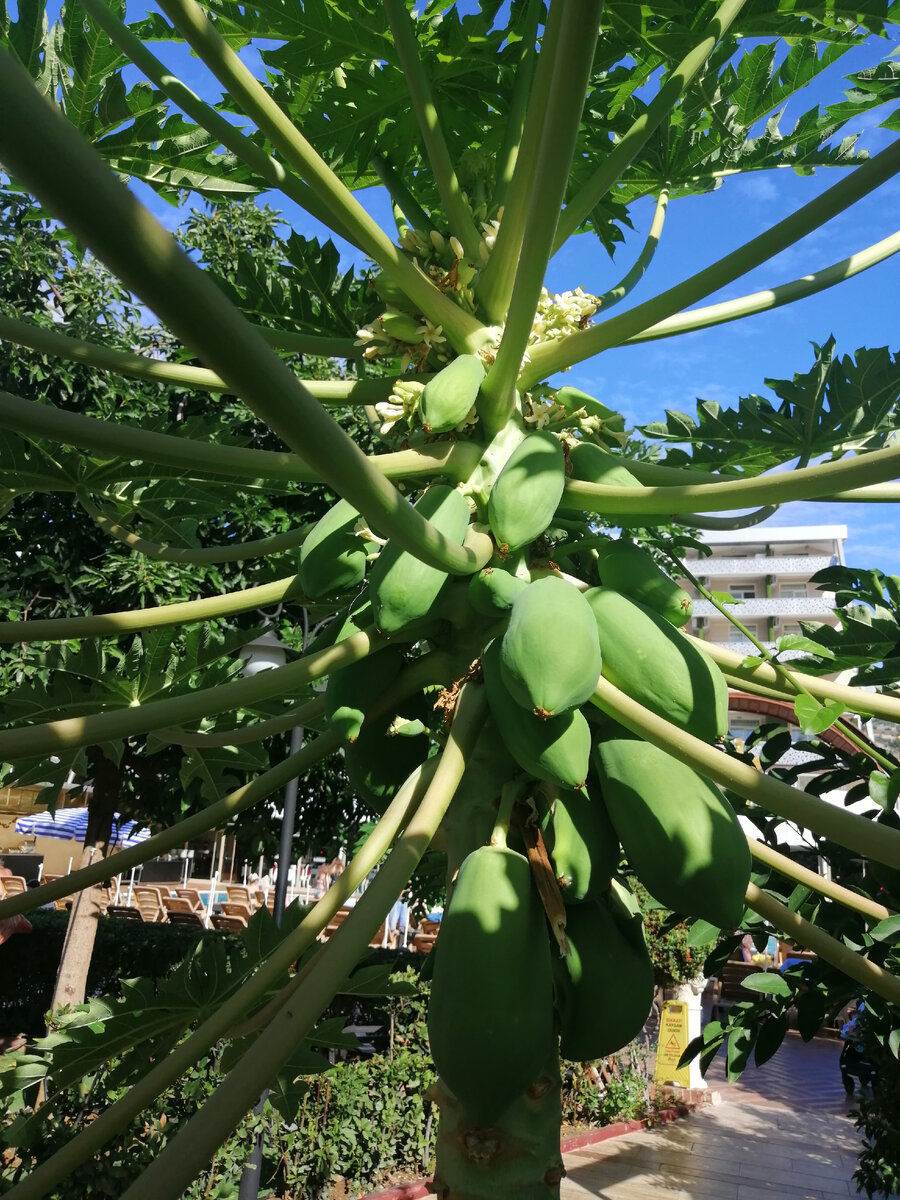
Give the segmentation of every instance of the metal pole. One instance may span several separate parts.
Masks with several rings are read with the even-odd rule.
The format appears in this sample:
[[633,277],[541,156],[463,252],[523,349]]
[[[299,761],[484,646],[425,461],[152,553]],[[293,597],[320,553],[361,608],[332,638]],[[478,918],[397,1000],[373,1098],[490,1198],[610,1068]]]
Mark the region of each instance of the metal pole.
[[[292,844],[296,815],[296,804],[299,780],[295,777],[285,786],[273,910],[273,918],[276,926],[280,927],[284,913],[289,866],[291,862]],[[239,1186],[238,1200],[257,1200],[260,1188],[263,1150],[263,1134],[259,1133],[253,1147],[245,1162]],[[289,755],[294,755],[302,749],[304,740],[304,727],[294,727],[291,732]],[[267,1094],[263,1093],[253,1110],[255,1115],[261,1114]]]
[[[296,805],[298,790],[298,779],[294,778],[285,786],[281,824],[273,914],[276,925],[280,926],[285,906],[289,869],[292,859],[292,845],[296,814]],[[291,732],[289,755],[294,755],[302,749],[304,741],[304,728],[295,726]]]

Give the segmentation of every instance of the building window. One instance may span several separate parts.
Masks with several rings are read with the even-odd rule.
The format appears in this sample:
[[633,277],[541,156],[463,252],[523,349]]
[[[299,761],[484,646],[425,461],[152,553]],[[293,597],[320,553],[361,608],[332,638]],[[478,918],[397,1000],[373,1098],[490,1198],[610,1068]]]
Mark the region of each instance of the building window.
[[727,590],[735,600],[743,600],[756,598],[756,586],[751,583],[735,583],[728,586]]
[[807,585],[804,583],[782,583],[779,587],[780,596],[783,598],[807,598]]
[[795,622],[790,622],[786,623],[782,623],[782,635],[801,635],[802,631],[801,626]]
[[[729,643],[742,643],[746,641],[746,636],[742,631],[733,625],[729,625],[728,636]],[[743,622],[745,627],[754,637],[758,637],[758,632],[755,623]]]

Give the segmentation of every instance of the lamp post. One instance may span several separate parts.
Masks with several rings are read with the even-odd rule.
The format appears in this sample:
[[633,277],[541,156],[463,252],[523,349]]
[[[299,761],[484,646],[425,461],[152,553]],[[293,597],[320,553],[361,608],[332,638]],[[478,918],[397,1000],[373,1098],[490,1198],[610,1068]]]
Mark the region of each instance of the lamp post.
[[[273,911],[274,923],[280,927],[285,907],[287,877],[296,813],[298,782],[294,777],[285,787],[280,833]],[[253,676],[263,671],[283,666],[287,660],[286,648],[274,632],[268,628],[257,638],[243,647],[240,652],[244,676]],[[260,1188],[263,1148],[263,1133],[259,1132],[243,1169],[239,1187],[239,1200],[256,1200]],[[295,727],[291,729],[290,755],[302,748],[304,734],[303,727]],[[255,1116],[262,1113],[266,1098],[265,1091],[254,1108]]]
[[[284,914],[289,870],[292,856],[292,844],[296,815],[298,780],[296,776],[286,784],[284,792],[272,919],[279,928]],[[265,670],[282,667],[287,661],[287,649],[272,629],[266,629],[259,637],[242,648],[239,655],[244,661],[243,674],[250,677]],[[257,1200],[261,1178],[263,1137],[260,1132],[245,1163],[239,1187],[238,1200]],[[296,725],[291,731],[289,755],[293,756],[302,748],[304,741],[304,728]],[[305,649],[309,636],[307,613],[303,610],[303,648]],[[254,1109],[255,1114],[261,1114],[267,1096],[264,1092]]]
[[[292,842],[296,816],[296,803],[298,791],[298,780],[295,776],[285,786],[282,812],[273,909],[273,916],[276,926],[280,926],[285,908],[288,874],[292,856]],[[285,665],[287,659],[286,648],[273,631],[265,630],[258,638],[244,646],[239,653],[244,662],[243,675],[248,676]],[[304,727],[296,726],[291,731],[289,755],[293,756],[302,748],[304,740]]]

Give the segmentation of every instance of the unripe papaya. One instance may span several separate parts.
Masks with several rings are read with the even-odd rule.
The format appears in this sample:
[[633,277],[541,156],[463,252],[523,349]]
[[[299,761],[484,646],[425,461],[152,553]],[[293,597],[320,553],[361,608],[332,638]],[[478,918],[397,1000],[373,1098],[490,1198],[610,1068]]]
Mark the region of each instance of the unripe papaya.
[[617,413],[595,398],[577,388],[570,386],[565,386],[556,391],[555,402],[563,407],[567,413],[571,414],[583,408],[588,416],[597,417],[606,422],[613,418],[619,418],[622,422],[622,426],[624,430],[624,419]]
[[562,444],[550,433],[539,431],[529,434],[512,453],[495,481],[488,500],[488,518],[495,540],[502,553],[516,550],[537,538],[550,524],[560,500],[565,482],[565,458]]
[[619,842],[600,797],[592,798],[584,790],[559,792],[553,800],[543,825],[544,840],[553,865],[562,896],[567,905],[595,899],[607,890],[619,858]]
[[346,741],[354,742],[360,731],[366,712],[382,695],[399,674],[403,663],[403,654],[397,647],[389,646],[341,669],[330,676],[324,698],[324,708],[331,727]]
[[[447,580],[447,574],[424,563],[389,540],[379,554],[370,572],[370,589],[376,625],[379,631],[388,635],[427,614]],[[462,545],[468,528],[469,510],[467,502],[460,492],[446,485],[436,485],[429,488],[417,501],[415,508],[449,539]]]
[[469,601],[475,611],[484,616],[495,618],[501,616],[510,610],[517,595],[528,586],[526,581],[499,567],[486,567],[470,577],[467,592]]
[[377,273],[371,280],[372,287],[377,294],[387,305],[396,310],[414,312],[416,307],[409,299],[403,289],[382,273]]
[[432,701],[424,693],[418,693],[399,702],[396,710],[365,726],[358,734],[355,740],[344,747],[344,762],[351,785],[355,794],[377,812],[381,812],[408,775],[428,758],[433,743],[426,728],[413,736],[403,736],[392,733],[398,717],[413,721],[427,721],[432,715]]
[[425,430],[438,433],[451,430],[463,422],[474,406],[486,371],[477,355],[465,354],[456,358],[428,381],[422,394],[419,411]]
[[423,324],[415,317],[406,312],[394,310],[387,310],[379,319],[383,331],[389,336],[397,340],[413,344],[421,343],[424,339],[424,332]]
[[428,1029],[431,1051],[438,1073],[474,1122],[483,1127],[494,1123],[504,1110],[537,1079],[553,1045],[553,986],[549,941],[543,909],[532,881],[528,859],[504,847],[484,846],[469,854],[463,862],[441,927],[428,1013]]
[[521,768],[536,778],[567,789],[577,789],[583,785],[588,771],[591,740],[590,728],[580,710],[576,709],[543,720],[519,705],[508,692],[502,679],[499,642],[495,640],[483,651],[482,664],[488,703],[504,744]]
[[639,488],[644,486],[623,464],[623,460],[591,442],[581,442],[570,447],[569,458],[573,477],[578,480],[608,486]]
[[727,733],[728,689],[720,671],[666,620],[654,611],[609,587],[598,587],[584,593],[597,623],[603,660],[603,676],[649,710],[705,741],[713,742]]
[[304,593],[312,599],[330,595],[358,585],[364,577],[367,559],[366,544],[354,531],[360,514],[345,500],[340,499],[317,523],[305,540],[300,552],[299,577]]
[[622,1048],[640,1032],[650,1011],[654,992],[654,976],[652,964],[640,930],[628,930],[602,900],[567,908],[566,934],[569,942],[570,954],[553,962],[557,1008],[560,1020],[560,1050],[563,1057],[575,1061],[584,1061],[603,1057]]
[[676,627],[682,627],[692,616],[692,601],[687,592],[676,584],[656,563],[648,552],[634,543],[620,538],[609,542],[597,550],[597,564],[602,584],[614,589],[652,609]]
[[501,641],[500,655],[502,676],[509,693],[525,708],[544,718],[564,712],[586,702],[593,693],[600,675],[601,655],[597,625],[590,606],[576,587],[560,577],[548,576],[533,582],[517,596],[512,606],[509,623]]
[[603,729],[593,752],[606,808],[631,867],[654,898],[677,913],[704,919],[721,928],[732,928],[740,921],[751,864],[746,838],[734,812],[718,788],[677,759],[614,724]]

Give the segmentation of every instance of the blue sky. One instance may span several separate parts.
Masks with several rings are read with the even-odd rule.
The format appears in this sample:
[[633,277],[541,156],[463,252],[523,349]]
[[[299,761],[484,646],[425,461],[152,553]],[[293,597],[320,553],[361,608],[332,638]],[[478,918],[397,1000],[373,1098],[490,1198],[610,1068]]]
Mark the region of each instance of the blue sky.
[[[631,423],[661,419],[667,407],[693,413],[697,399],[712,399],[729,406],[752,391],[766,394],[765,378],[786,378],[813,365],[813,345],[835,335],[838,354],[855,352],[859,346],[887,346],[899,351],[900,254],[852,280],[796,304],[742,321],[658,342],[612,350],[573,369],[565,378],[623,412]],[[814,178],[800,178],[788,169],[728,178],[716,193],[671,202],[661,242],[650,271],[632,297],[637,303],[723,256],[837,181],[839,170],[823,170]],[[827,266],[895,231],[900,207],[900,179],[895,179],[836,219],[703,303],[741,295],[785,282]],[[889,505],[799,504],[784,507],[772,521],[779,524],[838,522],[849,526],[848,562],[900,572],[900,545],[895,537],[896,510]],[[551,262],[546,283],[553,292],[579,286],[599,294],[619,279],[641,248],[652,216],[653,202],[647,199],[633,208],[634,229],[612,263],[598,241],[588,234],[571,240]],[[896,47],[896,42],[875,39],[851,52],[790,103],[781,123],[784,129],[816,101],[839,99],[844,74],[874,64]],[[207,99],[216,100],[222,90],[199,63],[168,44],[156,48],[161,58]],[[891,109],[880,109],[842,132],[861,132],[861,144],[874,154],[894,136],[876,127]],[[325,236],[328,232],[278,194],[263,197],[304,234]],[[138,189],[155,213],[172,228],[181,216],[140,185]],[[364,194],[364,202],[386,227],[393,228],[385,196],[374,192]],[[343,243],[347,263],[364,263]],[[147,10],[141,5],[129,5],[129,18]],[[260,62],[252,50],[247,61]]]

